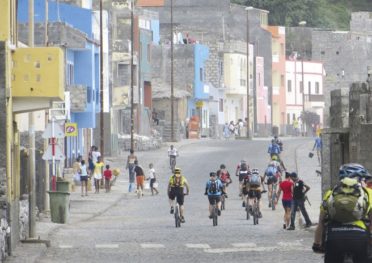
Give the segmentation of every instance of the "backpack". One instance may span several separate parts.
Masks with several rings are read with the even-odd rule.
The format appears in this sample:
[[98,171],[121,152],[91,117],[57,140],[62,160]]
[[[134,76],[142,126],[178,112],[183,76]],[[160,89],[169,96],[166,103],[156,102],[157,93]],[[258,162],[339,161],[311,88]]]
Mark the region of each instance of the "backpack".
[[217,185],[217,181],[216,180],[212,181],[214,180],[211,180],[209,186],[209,193],[214,194],[216,194],[218,189]]
[[249,182],[250,186],[252,186],[259,187],[261,184],[261,176],[260,178],[259,174],[252,174],[250,177]]
[[277,172],[277,168],[273,166],[268,166],[265,172],[268,177],[275,176]]
[[305,197],[303,190],[304,188],[304,182],[301,180],[300,180],[294,184],[293,193],[293,199],[298,200],[304,199]]
[[345,178],[333,189],[332,193],[327,201],[327,208],[330,220],[340,223],[350,223],[364,218],[367,210],[368,204],[368,196],[364,191],[362,187],[357,181],[353,179],[345,181]]

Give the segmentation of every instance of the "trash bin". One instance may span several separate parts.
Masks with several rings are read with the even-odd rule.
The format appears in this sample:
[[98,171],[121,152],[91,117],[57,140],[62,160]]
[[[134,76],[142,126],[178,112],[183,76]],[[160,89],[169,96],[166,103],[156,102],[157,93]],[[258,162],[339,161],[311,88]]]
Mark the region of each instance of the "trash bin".
[[70,193],[68,192],[52,191],[48,191],[50,200],[50,204],[51,220],[52,222],[57,223],[63,224],[67,222],[69,215],[70,197]]
[[70,192],[69,185],[70,183],[67,181],[57,181],[56,184],[56,190],[59,192]]

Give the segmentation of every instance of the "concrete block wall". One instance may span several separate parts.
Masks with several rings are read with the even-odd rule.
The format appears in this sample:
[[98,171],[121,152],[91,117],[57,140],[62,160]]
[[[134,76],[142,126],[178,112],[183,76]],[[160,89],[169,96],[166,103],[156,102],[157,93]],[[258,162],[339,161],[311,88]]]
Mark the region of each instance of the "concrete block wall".
[[87,88],[86,86],[78,85],[74,85],[76,86],[71,86],[67,87],[67,90],[70,91],[70,98],[71,108],[71,112],[84,112],[87,106]]
[[372,12],[355,12],[351,14],[351,17],[350,30],[353,31],[367,32],[372,33]]
[[329,107],[330,123],[330,127],[335,128],[347,128],[349,125],[349,89],[337,89],[339,90],[335,90],[331,91],[331,106]]

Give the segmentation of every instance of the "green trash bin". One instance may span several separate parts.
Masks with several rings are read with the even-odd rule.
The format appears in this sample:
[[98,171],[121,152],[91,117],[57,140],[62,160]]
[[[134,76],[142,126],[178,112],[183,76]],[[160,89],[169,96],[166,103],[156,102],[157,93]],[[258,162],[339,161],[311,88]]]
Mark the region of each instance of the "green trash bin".
[[59,192],[70,192],[69,189],[69,184],[71,184],[67,181],[57,181],[56,184],[56,190]]
[[62,224],[67,223],[69,216],[70,197],[70,193],[68,192],[62,192],[58,191],[54,192],[52,191],[48,191],[50,200],[50,204],[51,220],[54,223],[58,223]]

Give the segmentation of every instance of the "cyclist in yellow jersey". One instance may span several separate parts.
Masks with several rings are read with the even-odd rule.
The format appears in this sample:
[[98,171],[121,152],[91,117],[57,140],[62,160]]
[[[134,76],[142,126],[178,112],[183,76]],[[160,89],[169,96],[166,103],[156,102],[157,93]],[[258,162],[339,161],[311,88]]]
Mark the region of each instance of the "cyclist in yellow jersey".
[[[181,221],[183,223],[185,223],[184,212],[184,195],[188,195],[189,193],[189,187],[188,183],[186,179],[182,174],[181,176],[181,169],[179,168],[175,168],[175,170],[174,175],[171,176],[169,180],[168,187],[168,194],[170,206],[171,207],[170,212],[172,215],[174,212],[174,202],[176,198],[176,200],[180,207],[180,211]],[[186,188],[186,193],[184,193],[184,188]]]
[[[372,190],[367,188],[364,180],[372,177],[365,168],[358,164],[346,164],[341,166],[339,171],[340,183],[336,185],[334,189],[327,191],[324,196],[322,204],[320,208],[319,223],[316,229],[312,248],[314,252],[320,253],[325,252],[324,263],[330,263],[343,262],[345,254],[351,255],[354,263],[364,263],[371,262],[369,257],[370,243],[370,236],[372,232]],[[363,207],[360,213],[360,217],[355,218],[354,215],[359,212],[354,210],[351,214],[341,214],[345,217],[354,218],[347,220],[347,224],[341,220],[335,220],[336,216],[340,217],[341,213],[337,214],[338,209],[335,214],[336,202],[337,194],[341,196],[339,189],[343,187],[351,189],[355,191],[359,190],[358,198],[358,204],[355,208]],[[359,203],[361,197],[364,202]],[[351,193],[346,196],[354,194]]]

